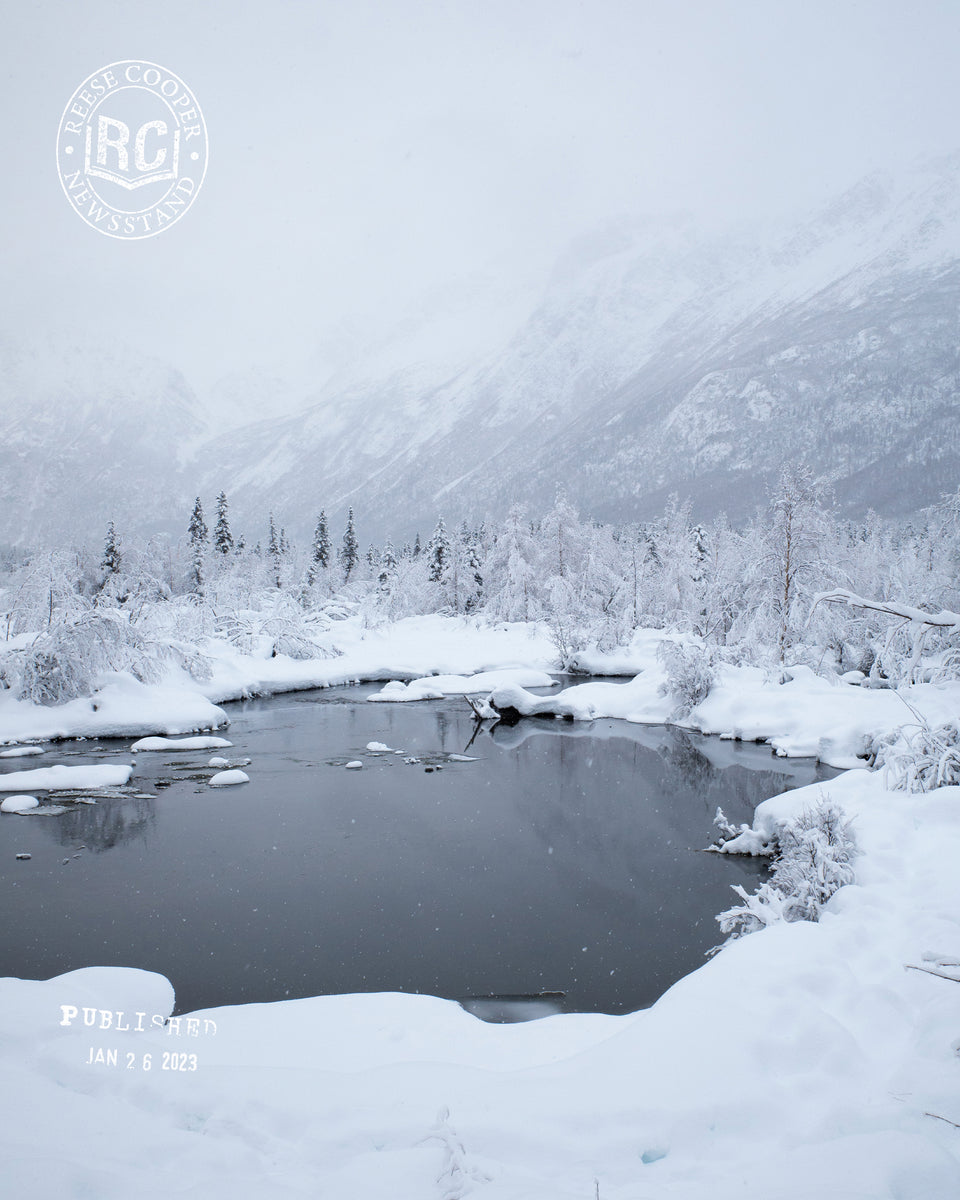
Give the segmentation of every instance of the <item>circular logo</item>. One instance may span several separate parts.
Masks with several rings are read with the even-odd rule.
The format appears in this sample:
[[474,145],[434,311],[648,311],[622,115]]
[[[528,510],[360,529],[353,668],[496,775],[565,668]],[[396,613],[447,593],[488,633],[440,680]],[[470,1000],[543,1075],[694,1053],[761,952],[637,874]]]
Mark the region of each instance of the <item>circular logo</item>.
[[132,240],[154,236],[178,221],[196,199],[206,173],[208,151],[206,127],[197,100],[179,77],[158,64],[128,59],[102,68],[88,77],[73,94],[64,111],[57,135],[57,167],[63,189],[73,208],[86,223],[109,237]]

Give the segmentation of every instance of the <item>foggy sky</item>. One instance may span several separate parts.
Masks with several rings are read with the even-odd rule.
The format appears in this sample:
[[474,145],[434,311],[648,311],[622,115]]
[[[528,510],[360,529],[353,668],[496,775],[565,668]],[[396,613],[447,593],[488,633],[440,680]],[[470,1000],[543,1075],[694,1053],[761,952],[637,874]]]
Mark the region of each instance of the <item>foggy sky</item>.
[[[798,214],[876,167],[902,168],[914,159],[958,149],[960,6],[953,2],[731,0],[727,3],[559,2],[331,3],[122,3],[94,0],[77,5],[42,3],[6,8],[0,49],[5,180],[0,229],[0,331],[50,330],[74,340],[123,341],[180,366],[199,385],[254,362],[295,372],[350,328],[380,328],[416,309],[423,293],[479,271],[501,278],[536,277],[574,235],[617,215],[688,211],[708,227],[768,213]],[[54,142],[62,107],[84,77],[105,64],[135,56],[162,64],[183,78],[202,104],[210,141],[209,169],[202,193],[178,226],[144,241],[118,242],[93,231],[68,206],[55,173]]]

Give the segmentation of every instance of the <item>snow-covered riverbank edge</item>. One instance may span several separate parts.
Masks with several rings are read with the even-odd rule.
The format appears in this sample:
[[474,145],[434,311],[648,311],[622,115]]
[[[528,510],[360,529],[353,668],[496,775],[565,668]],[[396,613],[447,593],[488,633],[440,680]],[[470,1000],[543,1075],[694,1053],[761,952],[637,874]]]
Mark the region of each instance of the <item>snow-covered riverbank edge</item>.
[[[181,669],[171,670],[161,685],[144,685],[128,675],[104,676],[94,696],[49,708],[0,695],[0,745],[76,737],[135,737],[205,732],[226,726],[230,720],[221,705],[239,699],[367,681],[410,681],[437,675],[468,676],[507,668],[539,672],[556,670],[556,651],[543,625],[491,624],[461,618],[426,616],[409,618],[377,629],[364,629],[356,617],[340,622],[321,639],[326,648],[341,651],[334,657],[304,660],[244,654],[224,640],[208,639],[200,648],[210,670],[210,679],[200,683]],[[704,733],[769,743],[779,755],[817,758],[830,767],[857,767],[875,737],[915,721],[918,713],[935,725],[960,712],[960,683],[922,684],[898,691],[861,688],[798,666],[790,670],[791,679],[783,684],[757,667],[721,665],[709,695],[677,724]],[[607,655],[595,653],[580,655],[585,670],[624,677],[623,683],[571,683],[548,703],[551,709],[580,721],[608,717],[659,725],[672,719],[677,699],[664,691],[665,671],[656,651],[664,640],[685,640],[662,632],[640,630],[629,647]],[[534,712],[537,703],[511,685],[499,692],[498,701]],[[479,681],[476,691],[490,691],[487,681]]]

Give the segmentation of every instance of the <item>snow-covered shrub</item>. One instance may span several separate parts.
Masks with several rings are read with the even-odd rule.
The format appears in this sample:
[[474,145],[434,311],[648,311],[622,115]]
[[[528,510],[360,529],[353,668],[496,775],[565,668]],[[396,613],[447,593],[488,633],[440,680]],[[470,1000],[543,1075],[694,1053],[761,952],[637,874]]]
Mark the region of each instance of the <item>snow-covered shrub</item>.
[[682,720],[707,697],[715,681],[711,652],[706,647],[679,644],[671,641],[663,641],[658,648],[657,655],[664,668],[666,679],[660,690],[661,694],[672,698],[676,706],[669,716],[670,721]]
[[96,610],[75,621],[59,621],[38,635],[24,648],[13,656],[18,670],[18,698],[42,704],[59,704],[89,694],[94,690],[96,678],[107,671],[128,671],[142,681],[155,681],[159,671],[159,659],[135,628],[131,627],[126,615],[115,610]]
[[[92,694],[101,674],[124,671],[143,683],[157,683],[170,665],[181,667],[197,680],[210,678],[210,662],[193,642],[179,640],[167,633],[170,615],[165,605],[161,610],[151,610],[136,622],[126,610],[92,607],[79,618],[59,620],[3,656],[0,668],[4,686],[13,690],[18,698],[46,705],[57,704]],[[162,610],[165,619],[156,616]]]
[[90,607],[83,593],[83,568],[77,556],[64,551],[58,551],[38,556],[12,575],[4,596],[4,636],[8,638],[50,627],[58,620],[70,620],[78,618]]
[[[855,839],[841,811],[825,799],[813,809],[805,809],[797,819],[778,832],[770,879],[751,894],[738,884],[732,887],[742,902],[717,916],[721,931],[730,940],[781,921],[817,921],[825,904],[839,888],[853,881],[852,861],[856,853]],[[724,821],[721,832],[736,835],[741,833]]]
[[737,827],[728,821],[722,809],[718,806],[713,823],[718,828],[719,837],[717,842],[709,847],[708,850],[731,854],[758,857],[771,857],[777,852],[777,843],[769,841],[763,833],[755,830],[744,822]]
[[893,734],[879,740],[875,748],[875,767],[883,769],[885,786],[892,790],[911,792],[923,792],[944,786],[960,784],[960,720],[955,720],[936,726],[931,726],[924,721],[914,727],[903,727]]
[[960,679],[960,649],[950,648],[938,654],[931,656],[927,668],[927,677],[930,682],[936,683],[951,682]]
[[232,609],[218,614],[217,632],[244,653],[263,654],[273,657],[281,654],[300,661],[335,657],[340,651],[321,646],[316,637],[330,627],[323,613],[304,610],[293,598],[282,592],[274,591],[260,597],[260,606],[256,608]]
[[589,640],[585,624],[585,616],[575,588],[569,579],[555,576],[548,581],[549,608],[546,619],[550,632],[551,639],[557,651],[561,669],[565,670],[576,654],[586,648]]

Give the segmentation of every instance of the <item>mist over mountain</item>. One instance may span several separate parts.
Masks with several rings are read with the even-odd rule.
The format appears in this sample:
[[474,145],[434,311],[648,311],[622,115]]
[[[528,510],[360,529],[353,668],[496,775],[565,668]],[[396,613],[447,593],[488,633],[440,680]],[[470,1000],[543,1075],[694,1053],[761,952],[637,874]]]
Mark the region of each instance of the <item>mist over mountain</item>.
[[0,339],[0,540],[23,545],[98,538],[110,518],[122,529],[182,533],[193,496],[227,491],[236,523],[255,541],[272,510],[292,535],[305,536],[322,506],[335,523],[353,505],[364,540],[429,532],[437,518],[499,517],[517,500],[536,513],[549,506],[560,484],[585,515],[633,521],[656,516],[670,492],[689,499],[702,519],[723,508],[735,520],[750,515],[786,460],[805,461],[830,488],[843,512],[909,515],[960,485],[960,155],[923,166],[907,178],[874,174],[805,222],[789,230],[743,228],[708,237],[682,218],[615,221],[578,240],[535,291],[500,278],[474,279],[435,295],[376,346],[348,339],[333,352],[316,353],[316,385],[298,390],[277,370],[238,368],[207,395],[197,395],[175,367],[122,349]]

